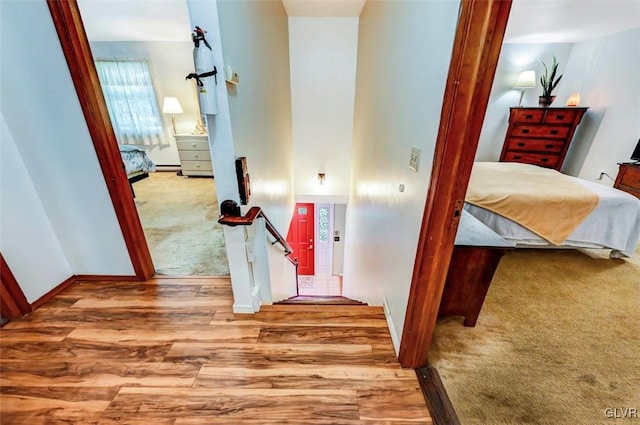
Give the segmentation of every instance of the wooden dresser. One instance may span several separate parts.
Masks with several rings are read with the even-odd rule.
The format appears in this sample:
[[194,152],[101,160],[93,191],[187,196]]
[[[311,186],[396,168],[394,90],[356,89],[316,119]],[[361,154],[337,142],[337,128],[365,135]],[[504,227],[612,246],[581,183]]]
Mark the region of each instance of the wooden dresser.
[[635,196],[640,199],[640,164],[636,163],[621,163],[619,166],[619,171],[616,180],[613,187],[622,190]]
[[207,135],[174,134],[178,150],[181,166],[181,173],[185,176],[213,176],[213,170]]
[[560,170],[577,126],[588,108],[584,107],[543,108],[539,107],[514,107],[510,108],[509,125],[500,158],[500,162],[516,162],[532,164]]

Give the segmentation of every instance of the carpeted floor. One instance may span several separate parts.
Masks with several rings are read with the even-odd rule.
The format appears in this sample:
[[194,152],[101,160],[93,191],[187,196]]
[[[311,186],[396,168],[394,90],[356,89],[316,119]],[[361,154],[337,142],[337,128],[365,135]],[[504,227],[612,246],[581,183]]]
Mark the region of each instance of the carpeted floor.
[[216,200],[215,181],[210,178],[192,178],[177,176],[175,172],[158,172],[150,174],[149,178],[134,183],[135,201],[157,274],[181,276],[210,276],[229,275],[229,270],[222,228],[217,222],[219,213]]
[[[462,425],[520,424],[587,425],[640,422],[640,247],[632,259],[614,260],[608,258],[608,250],[577,251],[517,250],[507,253],[498,268],[476,327],[464,328],[459,318],[444,318],[439,320],[429,357],[431,365],[438,370]],[[637,409],[636,418],[621,419],[623,408]],[[607,415],[619,415],[617,420]]]

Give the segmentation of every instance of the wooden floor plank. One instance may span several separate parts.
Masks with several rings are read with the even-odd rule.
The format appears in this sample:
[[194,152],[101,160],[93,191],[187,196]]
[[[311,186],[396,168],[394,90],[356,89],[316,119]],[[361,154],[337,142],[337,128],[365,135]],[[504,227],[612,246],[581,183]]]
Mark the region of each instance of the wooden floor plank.
[[205,364],[201,369],[193,387],[206,388],[267,388],[290,389],[298,388],[331,389],[337,388],[359,390],[390,389],[414,389],[416,382],[414,370],[392,369],[375,366],[366,366],[352,365],[346,369],[343,365],[272,365],[266,368],[230,367],[223,367]]
[[258,368],[284,364],[340,365],[346,367],[353,365],[375,365],[371,345],[361,344],[290,344],[286,343],[278,344],[210,343],[182,343],[178,342],[173,344],[166,357],[166,361],[216,365],[221,367],[237,365]]
[[81,361],[40,360],[25,370],[24,362],[19,360],[6,360],[2,362],[0,373],[0,386],[22,386],[35,387],[78,386],[109,387],[126,385],[171,387],[192,386],[199,370],[198,366],[188,364],[152,363],[148,362],[140,363],[96,362],[95,360]]
[[0,417],[3,425],[148,425],[241,424],[354,425],[430,423],[414,371],[403,370],[397,361],[383,312],[380,307],[295,305],[264,306],[257,315],[234,315],[230,279],[162,277],[143,282],[88,281],[66,289],[25,318],[13,321],[0,329]]
[[184,389],[168,390],[157,388],[123,388],[118,394],[104,414],[105,417],[120,417],[132,413],[143,413],[149,418],[173,416],[180,417],[212,417],[225,418],[232,424],[237,420],[261,418],[265,420],[275,420],[286,421],[295,418],[300,420],[313,419],[359,419],[356,391],[343,390],[283,390],[273,389],[268,391],[241,389]]

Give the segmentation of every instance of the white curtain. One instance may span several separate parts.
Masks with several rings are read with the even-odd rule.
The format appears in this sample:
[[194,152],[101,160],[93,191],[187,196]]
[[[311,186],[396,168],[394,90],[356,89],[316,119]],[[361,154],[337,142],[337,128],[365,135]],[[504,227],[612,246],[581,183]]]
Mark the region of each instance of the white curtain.
[[120,144],[145,145],[159,145],[164,143],[162,122],[152,81],[148,61],[144,59],[101,59],[96,60],[96,66],[109,113],[116,136]]

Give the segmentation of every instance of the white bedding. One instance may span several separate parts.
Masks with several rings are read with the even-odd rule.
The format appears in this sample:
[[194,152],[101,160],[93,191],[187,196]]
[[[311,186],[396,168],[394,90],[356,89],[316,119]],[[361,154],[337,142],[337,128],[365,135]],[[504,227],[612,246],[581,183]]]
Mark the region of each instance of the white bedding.
[[[625,192],[571,176],[572,180],[596,193],[599,198],[599,204],[565,241],[560,247],[585,248],[610,248],[614,250],[612,257],[618,251],[623,255],[629,257],[633,254],[640,240],[640,200]],[[466,203],[463,208],[505,239],[514,242],[519,246],[545,246],[556,247],[529,230],[510,220],[485,209]]]

